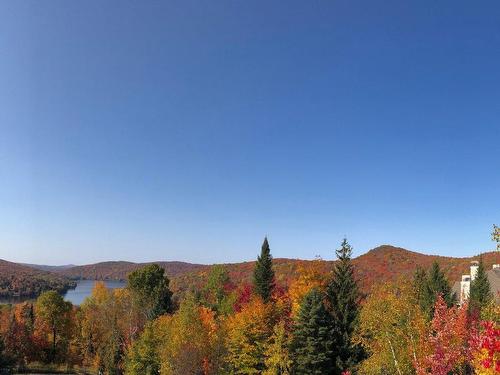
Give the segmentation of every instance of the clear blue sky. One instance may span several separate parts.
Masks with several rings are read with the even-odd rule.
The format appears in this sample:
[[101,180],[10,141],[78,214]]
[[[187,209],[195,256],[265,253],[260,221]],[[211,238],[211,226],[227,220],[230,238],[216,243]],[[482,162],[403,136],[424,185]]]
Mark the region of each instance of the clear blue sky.
[[92,262],[113,259],[134,260],[180,260],[206,263],[251,260],[258,254],[263,236],[268,234],[274,257],[329,258],[345,234],[359,254],[386,242],[422,252],[465,257],[494,247],[490,239],[491,225],[500,221],[500,3],[460,1],[181,1],[81,1],[4,1],[0,3],[0,259],[55,264]]

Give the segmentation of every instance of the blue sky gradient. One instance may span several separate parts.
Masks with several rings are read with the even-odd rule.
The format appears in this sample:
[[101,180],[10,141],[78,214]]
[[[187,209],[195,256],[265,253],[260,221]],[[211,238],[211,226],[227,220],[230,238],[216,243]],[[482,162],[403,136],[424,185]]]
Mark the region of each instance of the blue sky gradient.
[[251,260],[258,254],[263,235],[268,235],[274,257],[331,258],[344,235],[348,237],[358,255],[380,244],[392,244],[422,252],[465,257],[495,247],[490,238],[492,224],[500,220],[500,3],[455,1],[320,1],[314,2],[234,1],[204,2],[184,0],[163,2],[109,1],[13,1],[0,4],[0,259],[47,264],[87,263],[105,260],[178,260],[207,263]]

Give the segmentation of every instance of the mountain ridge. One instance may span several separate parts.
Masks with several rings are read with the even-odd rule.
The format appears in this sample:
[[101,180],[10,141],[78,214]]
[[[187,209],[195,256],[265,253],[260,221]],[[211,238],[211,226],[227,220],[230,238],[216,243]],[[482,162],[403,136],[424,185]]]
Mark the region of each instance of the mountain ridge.
[[[379,281],[393,280],[402,276],[411,276],[415,271],[417,267],[429,268],[434,261],[438,262],[449,278],[451,283],[457,280],[462,274],[467,272],[471,260],[478,260],[480,254],[469,257],[454,257],[426,254],[390,245],[380,245],[354,258],[353,262],[357,276],[364,289],[368,289],[370,285]],[[108,280],[126,280],[128,274],[134,270],[149,264],[155,263],[164,268],[168,277],[172,279],[177,287],[185,289],[191,284],[201,284],[207,276],[210,269],[214,265],[207,265],[176,261],[168,261],[146,262],[137,263],[128,261],[108,261],[85,265],[55,269],[54,273],[73,279]],[[296,276],[299,266],[313,261],[293,258],[274,258],[274,264],[277,281],[282,284],[287,285]],[[238,283],[250,283],[255,261],[232,263],[220,263],[226,266],[232,279]],[[500,263],[500,256],[495,252],[488,252],[482,254],[486,267],[490,268],[493,263]],[[319,260],[324,271],[328,272],[334,260]]]

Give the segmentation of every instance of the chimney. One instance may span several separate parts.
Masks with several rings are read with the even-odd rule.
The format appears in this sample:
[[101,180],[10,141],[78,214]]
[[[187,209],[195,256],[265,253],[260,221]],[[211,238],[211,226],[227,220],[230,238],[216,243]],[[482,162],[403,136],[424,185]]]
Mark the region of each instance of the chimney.
[[470,271],[470,275],[471,281],[475,280],[477,274],[479,263],[478,261],[473,261],[471,262]]

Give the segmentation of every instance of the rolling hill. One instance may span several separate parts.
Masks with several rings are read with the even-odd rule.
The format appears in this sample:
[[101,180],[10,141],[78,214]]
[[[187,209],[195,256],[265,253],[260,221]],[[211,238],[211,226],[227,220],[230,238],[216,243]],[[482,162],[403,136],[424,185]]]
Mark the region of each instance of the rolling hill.
[[55,271],[62,270],[74,267],[76,266],[72,264],[56,266],[48,265],[42,265],[26,263],[18,263],[18,264],[29,267],[44,271],[54,272]]
[[[460,279],[461,275],[469,272],[470,261],[479,259],[479,256],[461,258],[445,257],[433,255],[428,255],[388,245],[383,245],[373,249],[362,255],[353,259],[356,277],[359,281],[363,291],[368,292],[373,285],[382,282],[395,280],[400,277],[412,277],[417,267],[428,269],[436,260],[447,276],[451,284]],[[286,286],[296,277],[300,265],[311,261],[292,259],[276,258],[274,264],[276,278],[279,284]],[[251,282],[253,269],[255,262],[246,262],[226,265],[231,277],[234,282]],[[208,275],[208,269],[203,269],[195,274],[183,274],[173,279],[175,285],[184,290],[189,284],[202,284]],[[500,263],[500,254],[489,252],[482,255],[486,268],[490,269],[494,263]],[[330,272],[335,261],[319,261],[324,272]]]
[[[479,257],[457,258],[428,255],[388,245],[383,245],[373,249],[362,255],[353,259],[356,275],[360,282],[363,290],[368,291],[373,284],[395,279],[401,276],[411,276],[418,266],[428,269],[434,261],[438,262],[447,275],[451,283],[459,279],[462,273],[467,273],[470,261]],[[149,263],[137,263],[118,261],[114,262],[106,262],[53,270],[59,275],[74,279],[113,280],[125,280],[130,272]],[[193,286],[203,285],[211,266],[178,262],[156,262],[164,268],[171,279],[174,290],[185,290]],[[310,261],[296,259],[276,258],[274,264],[278,283],[288,285],[291,280],[296,277],[299,266]],[[226,264],[232,280],[237,283],[251,282],[254,263],[253,261],[240,263]],[[500,257],[496,252],[483,253],[483,259],[488,270],[495,263],[500,263]],[[333,261],[320,261],[324,272],[329,272],[333,266]]]
[[0,298],[6,299],[19,297],[22,298],[29,298],[37,296],[44,291],[49,290],[55,290],[61,293],[71,288],[76,286],[75,282],[61,275],[51,272],[36,269],[25,265],[9,262],[4,260],[0,260]]
[[188,273],[198,271],[203,269],[207,269],[211,266],[173,261],[165,261],[142,263],[137,263],[121,261],[110,261],[108,262],[102,262],[94,264],[77,266],[63,269],[59,269],[54,271],[60,275],[73,279],[102,280],[126,280],[129,273],[148,264],[154,263],[158,264],[165,269],[167,275],[171,278]]

